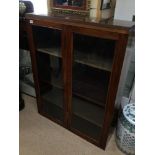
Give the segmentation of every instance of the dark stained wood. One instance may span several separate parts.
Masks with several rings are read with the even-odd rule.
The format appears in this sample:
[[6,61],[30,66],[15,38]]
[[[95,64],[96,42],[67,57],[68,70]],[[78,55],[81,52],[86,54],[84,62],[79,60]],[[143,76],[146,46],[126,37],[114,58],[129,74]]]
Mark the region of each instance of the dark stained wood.
[[69,28],[65,26],[64,28],[65,34],[66,32],[64,43],[65,41],[66,47],[65,45],[66,59],[65,57],[66,61],[66,82],[67,99],[66,101],[67,105],[67,109],[68,119],[67,117],[68,123],[68,128],[70,128],[71,121],[72,103],[72,63],[73,59],[72,61],[73,57],[73,35]]
[[[105,149],[107,139],[114,111],[115,100],[122,67],[123,62],[127,43],[128,35],[133,27],[134,24],[132,23],[121,21],[113,21],[115,20],[109,21],[97,20],[72,16],[67,16],[50,14],[44,15],[30,14],[26,14],[27,23],[27,29],[30,49],[31,53],[32,65],[34,76],[35,86],[37,98],[38,109],[39,113],[58,123],[62,125],[66,128],[96,145],[104,149]],[[71,127],[72,115],[72,94],[73,96],[72,89],[72,82],[73,52],[73,33],[79,33],[79,34],[91,36],[100,38],[111,39],[116,41],[115,49],[115,53],[113,61],[112,69],[110,77],[110,82],[108,88],[108,93],[106,99],[105,111],[103,119],[103,126],[102,131],[100,134],[100,140],[97,141],[91,137],[90,137]],[[57,29],[61,30],[62,33],[61,38],[62,65],[63,71],[64,95],[64,101],[63,105],[64,109],[64,122],[63,124],[56,120],[48,116],[42,112],[42,110],[39,84],[37,67],[36,56],[36,52],[35,41],[33,36],[32,25]]]
[[108,31],[103,29],[99,29],[98,27],[98,29],[90,27],[86,27],[80,26],[79,27],[75,26],[71,26],[71,30],[74,32],[81,34],[95,37],[102,38],[117,40],[119,36],[119,34]]
[[62,49],[63,65],[63,72],[64,88],[64,110],[65,114],[64,121],[65,127],[68,127],[68,119],[69,115],[68,108],[68,103],[70,102],[69,93],[70,95],[69,88],[68,90],[70,84],[68,78],[68,60],[67,62],[68,58],[67,60],[68,55],[67,48],[68,50],[66,43],[67,37],[66,39],[67,31],[63,30],[66,28],[63,28],[62,34],[62,38],[61,43]]
[[134,24],[133,22],[130,22],[118,20],[105,20],[101,19],[97,20],[93,18],[78,17],[73,15],[67,15],[69,16],[63,15],[47,14],[43,15],[30,13],[27,13],[26,16],[27,20],[28,19],[34,20],[32,21],[37,24],[38,21],[38,23],[42,23],[42,22],[47,26],[54,24],[63,25],[79,27],[86,28],[96,29],[100,30],[104,30],[108,32],[113,32],[117,33],[128,34],[130,29],[132,29]]
[[35,19],[30,19],[29,23],[30,21],[32,26],[33,25],[45,27],[52,28],[56,29],[61,30],[63,26],[64,25],[56,22],[45,21],[47,20],[44,21]]

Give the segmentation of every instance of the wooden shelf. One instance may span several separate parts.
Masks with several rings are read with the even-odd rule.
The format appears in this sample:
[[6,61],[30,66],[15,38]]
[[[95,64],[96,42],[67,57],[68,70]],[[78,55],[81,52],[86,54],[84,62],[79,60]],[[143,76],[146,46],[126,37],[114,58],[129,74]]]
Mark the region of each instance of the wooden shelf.
[[60,48],[56,47],[48,47],[44,48],[37,48],[37,51],[45,53],[53,56],[61,58],[62,56],[60,50]]
[[104,102],[101,102],[92,98],[81,94],[82,93],[77,93],[76,91],[74,92],[75,91],[72,92],[73,96],[75,96],[79,98],[87,101],[91,103],[91,104],[95,104],[102,107],[105,107]]
[[[86,101],[92,103],[90,104],[95,104],[103,108],[105,107],[104,103],[105,104],[104,100],[103,102],[99,101],[96,99],[92,98],[92,96],[86,96],[79,92],[75,90],[75,91],[72,92],[73,96],[78,97],[80,99],[82,99]],[[58,82],[53,82],[53,84],[49,83],[50,82],[43,81],[44,84],[52,85],[52,86],[57,88],[61,90],[65,90],[64,89],[60,83]]]
[[75,64],[73,67],[73,85],[72,83],[73,94],[77,95],[82,98],[85,99],[86,99],[91,102],[93,102],[100,106],[104,107],[106,102],[106,95],[108,90],[109,76],[108,72],[104,72],[106,71],[99,70],[83,65],[79,64]]
[[103,107],[105,106],[106,96],[106,88],[103,88],[105,87],[101,85],[100,88],[95,86],[95,85],[90,84],[80,81],[74,81],[73,90],[73,94],[77,95],[75,96],[79,96],[79,97],[94,103],[98,105]]
[[58,35],[57,37],[55,32],[54,34],[53,31],[48,29],[45,34],[42,31],[46,31],[44,30],[40,31],[42,32],[39,31],[37,35],[36,33],[36,43],[37,51],[41,52],[54,56],[58,57],[62,57],[61,52],[61,39],[59,35],[62,34],[58,31],[57,33]]
[[[83,66],[88,71],[86,71],[82,68],[77,66],[73,67],[73,81],[72,94],[84,100],[85,100],[102,107],[105,107],[106,99],[106,95],[108,87],[109,75],[108,73],[100,70],[98,73],[95,68],[89,71],[88,70],[87,68],[92,68]],[[50,82],[43,81],[43,82],[49,84],[47,85],[52,85],[60,89],[63,89],[63,78],[61,70],[60,73],[56,78],[56,76],[52,76]],[[92,76],[95,74],[97,76]],[[55,74],[50,74],[53,75]],[[80,69],[80,73],[79,71]]]
[[[95,68],[108,71],[111,72],[112,68],[112,59],[108,58],[103,58],[98,56],[94,54],[92,55],[88,55],[81,52],[80,51],[76,51],[77,55],[75,55],[74,60],[75,58],[74,62],[82,64]],[[45,53],[56,57],[60,57],[61,58],[62,56],[60,50],[60,48],[56,47],[48,47],[40,48],[41,47],[37,48],[37,51]]]
[[95,68],[108,71],[111,72],[112,68],[112,59],[108,58],[105,58],[101,57],[94,53],[89,55],[90,54],[85,54],[85,52],[83,52],[75,50],[74,61],[75,62],[79,63]]
[[[73,114],[74,114],[88,121],[93,124],[98,125],[96,126],[102,127],[103,118],[103,114],[104,108],[102,108],[94,104],[90,103],[87,101],[80,99],[76,97],[73,97]],[[65,92],[61,89],[53,86],[52,89],[51,89],[42,95],[41,96],[42,99],[46,102],[51,103],[48,106],[51,104],[54,104],[60,108],[63,108],[63,94]],[[43,105],[46,106],[46,104]]]
[[102,108],[94,104],[90,103],[87,101],[80,99],[76,97],[73,97],[73,114],[77,115],[77,116],[81,117],[81,118],[86,120],[93,124],[98,125],[96,126],[102,127],[103,120],[104,108]]
[[[113,58],[113,54],[109,54],[112,53],[113,53],[114,49],[113,48],[114,45],[113,42],[106,41],[98,38],[86,37],[80,37],[76,35],[74,37],[75,39],[73,45],[74,62],[82,64],[95,68],[108,71],[111,72],[112,68]],[[41,52],[54,56],[58,57],[62,57],[61,48],[61,33],[58,31],[57,33],[53,33],[53,31],[48,31],[44,34],[43,35],[41,30],[38,32],[41,34],[36,34],[36,46],[38,51]]]

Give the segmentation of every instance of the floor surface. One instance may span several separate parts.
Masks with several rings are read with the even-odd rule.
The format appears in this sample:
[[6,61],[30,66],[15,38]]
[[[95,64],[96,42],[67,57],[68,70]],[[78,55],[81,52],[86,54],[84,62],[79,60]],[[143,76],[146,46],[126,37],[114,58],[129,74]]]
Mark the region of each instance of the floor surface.
[[20,122],[19,128],[20,132],[19,137],[20,145],[19,143],[20,151],[20,155],[125,155],[120,151],[119,151],[116,145],[114,138],[114,134],[113,134],[108,142],[107,146],[105,151],[99,148],[83,139],[69,131],[42,116],[37,112],[37,107],[35,98],[26,95],[22,95],[25,102],[25,106],[24,110],[20,111],[19,118],[19,124]]

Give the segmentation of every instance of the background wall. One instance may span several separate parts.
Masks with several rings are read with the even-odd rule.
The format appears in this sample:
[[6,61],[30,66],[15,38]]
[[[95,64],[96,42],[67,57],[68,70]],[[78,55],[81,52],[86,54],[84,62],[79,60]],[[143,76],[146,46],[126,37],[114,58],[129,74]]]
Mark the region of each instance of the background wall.
[[[131,102],[135,102],[135,90],[133,78],[135,75],[135,39],[133,36],[132,40],[132,44],[128,44],[131,45],[127,47],[126,52],[126,53],[123,65],[122,72],[119,85],[118,92],[117,91],[116,105],[117,109],[120,105],[122,100],[122,97],[125,97],[128,101],[130,97],[131,98]],[[133,15],[135,15],[135,0],[116,0],[116,4],[114,16],[114,19],[123,20],[132,21]]]
[[135,0],[116,0],[116,4],[114,16],[114,19],[118,19],[123,20],[132,21],[133,14],[134,16],[135,14]]

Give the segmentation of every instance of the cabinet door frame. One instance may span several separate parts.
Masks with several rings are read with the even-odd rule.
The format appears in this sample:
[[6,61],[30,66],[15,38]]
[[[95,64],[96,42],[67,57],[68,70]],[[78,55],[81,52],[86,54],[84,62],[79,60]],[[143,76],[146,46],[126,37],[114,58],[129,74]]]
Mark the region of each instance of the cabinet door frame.
[[[69,112],[68,121],[68,129],[92,143],[104,149],[105,149],[107,140],[109,133],[111,123],[113,116],[116,96],[122,67],[126,48],[128,36],[127,34],[120,34],[113,32],[107,32],[107,31],[88,28],[81,28],[72,26],[68,26],[67,29],[68,33],[67,31],[68,40],[66,40],[66,43],[68,48],[67,52],[68,52],[67,62],[68,79],[69,83],[68,84],[68,95],[70,96],[68,102],[68,114]],[[112,68],[109,85],[108,88],[106,104],[105,111],[103,118],[103,122],[102,129],[100,134],[101,134],[99,141],[95,140],[92,138],[82,133],[75,129],[71,128],[72,112],[72,73],[73,53],[73,36],[74,32],[79,34],[106,39],[111,39],[116,41],[115,46],[113,62]]]
[[101,147],[105,149],[107,140],[108,139],[108,135],[110,128],[110,127],[114,114],[115,107],[115,103],[117,92],[118,87],[121,74],[121,71],[123,64],[126,48],[128,39],[128,35],[123,34],[119,34],[119,38],[116,42],[115,48],[115,52],[114,56],[112,69],[109,86],[108,91],[106,104],[104,117],[102,133],[101,137],[100,142]]
[[[45,22],[45,23],[41,21],[33,20],[33,23],[31,20],[27,20],[27,28],[29,44],[31,59],[32,63],[32,67],[34,82],[36,92],[37,106],[38,112],[42,115],[51,120],[66,128],[67,128],[67,124],[68,122],[67,120],[68,116],[67,107],[66,90],[67,92],[66,87],[66,58],[65,60],[66,56],[65,48],[66,46],[64,42],[63,44],[63,41],[66,36],[65,32],[63,29],[63,25],[59,24],[50,24]],[[43,114],[42,107],[43,107],[41,98],[39,82],[38,73],[37,61],[36,57],[37,53],[37,49],[35,45],[35,40],[33,35],[33,31],[32,27],[35,26],[37,26],[45,28],[49,28],[54,29],[61,30],[61,43],[62,61],[62,70],[63,76],[64,94],[63,104],[64,114],[64,118],[63,122],[60,121],[56,119],[51,116],[50,117],[44,113]]]

